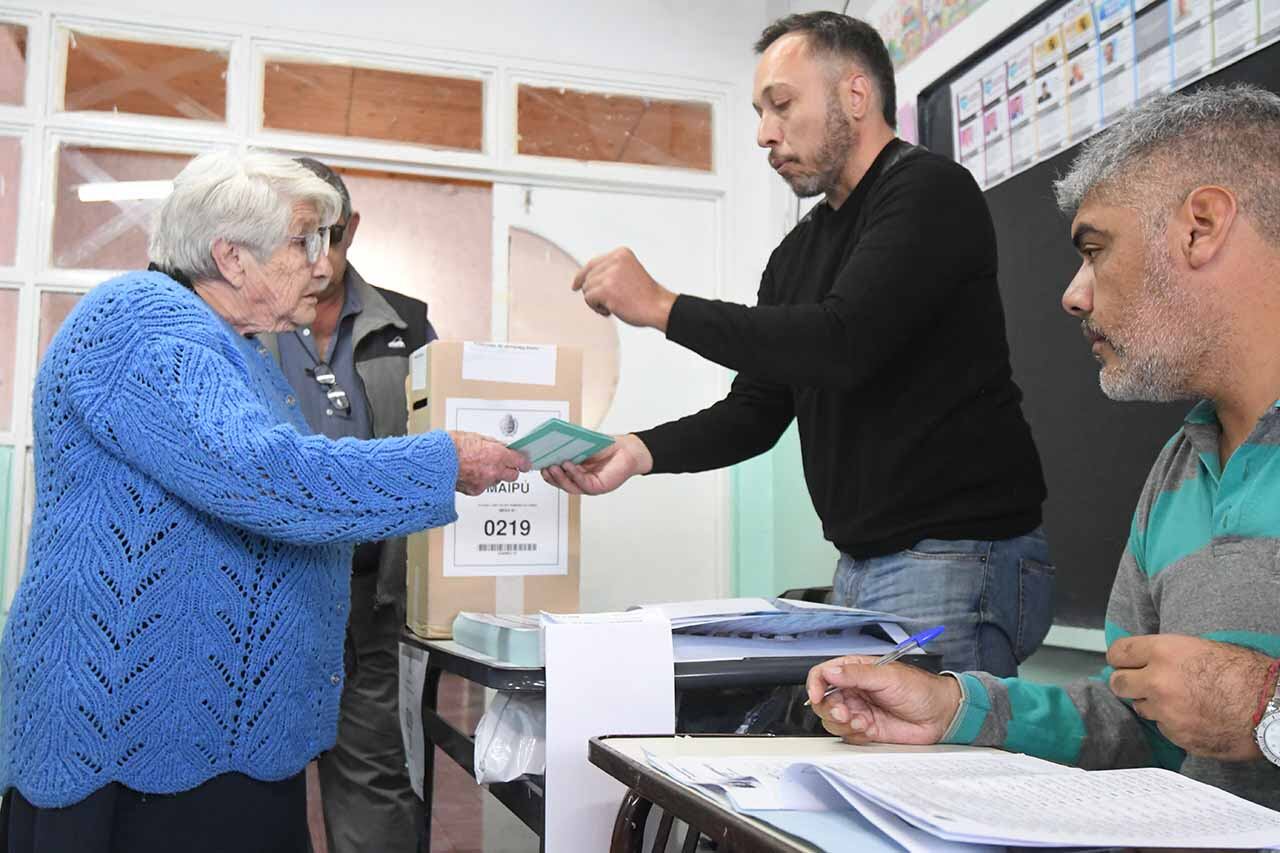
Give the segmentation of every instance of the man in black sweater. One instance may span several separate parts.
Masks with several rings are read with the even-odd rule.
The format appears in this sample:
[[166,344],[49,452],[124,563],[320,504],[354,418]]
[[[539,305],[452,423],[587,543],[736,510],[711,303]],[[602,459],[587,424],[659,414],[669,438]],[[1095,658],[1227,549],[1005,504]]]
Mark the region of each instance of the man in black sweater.
[[1050,624],[1053,572],[1040,522],[1045,489],[1038,456],[1020,407],[1021,393],[1012,379],[999,292],[994,230],[981,190],[962,166],[895,138],[895,94],[891,61],[879,33],[861,21],[828,11],[783,17],[763,32],[752,100],[760,118],[757,142],[769,151],[769,163],[799,196],[826,196],[776,248],[763,274],[756,308],[676,294],[656,283],[625,247],[590,261],[573,282],[591,308],[632,325],[654,327],[672,340],[738,373],[728,396],[705,411],[620,439],[593,459],[544,471],[545,479],[572,493],[597,494],[613,490],[635,474],[703,471],[736,463],[770,449],[794,418],[798,421],[806,481],[826,535],[841,552],[834,582],[837,602],[900,613],[914,630],[943,624],[947,629],[936,645],[947,668],[1010,675],[1043,638]]

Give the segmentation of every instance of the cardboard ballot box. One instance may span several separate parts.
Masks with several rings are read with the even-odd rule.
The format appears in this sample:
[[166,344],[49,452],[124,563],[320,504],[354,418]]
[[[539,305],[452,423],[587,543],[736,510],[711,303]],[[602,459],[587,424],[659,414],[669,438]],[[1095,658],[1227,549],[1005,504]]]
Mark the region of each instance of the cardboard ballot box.
[[[461,610],[494,613],[575,612],[579,609],[580,567],[580,499],[547,485],[537,471],[530,471],[513,483],[499,483],[478,498],[457,494],[457,523],[411,535],[408,540],[407,625],[415,634],[430,639],[450,638],[453,620]],[[582,354],[579,348],[436,341],[412,354],[408,390],[410,433],[439,429],[472,431],[510,444],[552,416],[576,423],[581,419]]]

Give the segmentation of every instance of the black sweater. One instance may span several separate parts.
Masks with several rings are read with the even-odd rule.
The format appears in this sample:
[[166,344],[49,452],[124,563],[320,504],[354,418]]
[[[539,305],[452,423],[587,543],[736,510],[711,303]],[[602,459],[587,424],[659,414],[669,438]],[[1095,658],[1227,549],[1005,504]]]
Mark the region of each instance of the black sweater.
[[763,274],[756,308],[684,295],[675,300],[666,337],[738,373],[727,398],[700,412],[638,434],[654,456],[654,473],[694,472],[731,465],[771,449],[794,417],[798,420],[805,478],[827,538],[852,557],[878,556],[907,548],[922,539],[1002,539],[1026,533],[1039,524],[1045,489],[1038,455],[1020,408],[1021,393],[1012,378],[997,278],[997,253],[992,222],[980,189],[966,170],[950,160],[896,140],[888,144],[838,211],[821,202],[791,231],[773,253]]

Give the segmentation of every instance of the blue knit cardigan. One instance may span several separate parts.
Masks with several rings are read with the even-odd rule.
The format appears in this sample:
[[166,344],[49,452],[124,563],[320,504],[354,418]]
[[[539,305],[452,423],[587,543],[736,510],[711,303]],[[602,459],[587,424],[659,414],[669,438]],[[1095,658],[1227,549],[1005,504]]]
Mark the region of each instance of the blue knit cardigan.
[[69,806],[114,780],[148,794],[180,792],[232,770],[264,781],[291,777],[335,741],[348,607],[351,543],[400,535],[455,521],[456,452],[444,432],[363,442],[309,435],[287,382],[266,350],[236,332],[191,292],[159,273],[131,273],[102,284],[85,296],[64,323],[40,366],[35,389],[35,508],[27,563],[0,646],[0,791],[15,786],[37,807]]

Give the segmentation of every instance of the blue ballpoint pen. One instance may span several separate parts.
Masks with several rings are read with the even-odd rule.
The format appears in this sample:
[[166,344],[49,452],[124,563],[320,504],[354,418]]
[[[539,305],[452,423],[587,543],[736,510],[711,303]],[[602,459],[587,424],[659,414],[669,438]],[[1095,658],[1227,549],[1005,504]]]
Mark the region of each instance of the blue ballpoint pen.
[[[917,647],[923,647],[925,643],[932,641],[945,630],[945,626],[938,626],[919,633],[898,644],[894,649],[878,658],[872,665],[879,666],[895,661],[908,652]],[[823,694],[823,700],[843,688],[837,686],[831,686]],[[811,701],[807,701],[803,704],[806,708],[811,705]]]

